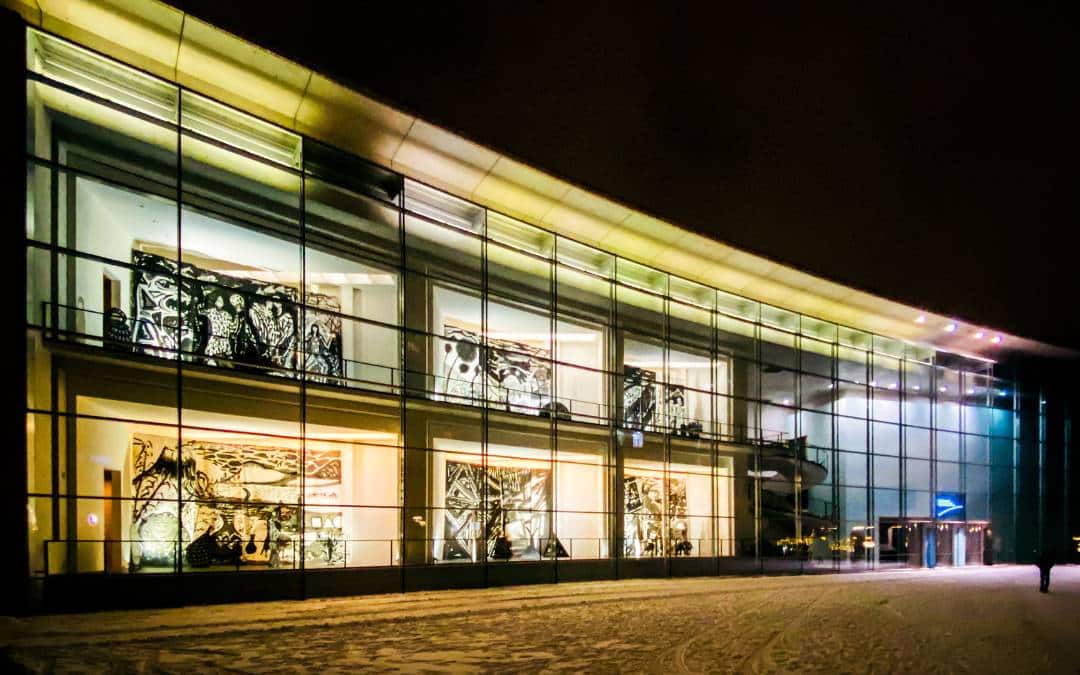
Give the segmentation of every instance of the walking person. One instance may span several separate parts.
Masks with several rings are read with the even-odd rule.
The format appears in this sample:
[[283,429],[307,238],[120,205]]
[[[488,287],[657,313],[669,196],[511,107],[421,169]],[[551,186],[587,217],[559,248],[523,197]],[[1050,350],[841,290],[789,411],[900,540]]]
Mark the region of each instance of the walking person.
[[1040,593],[1049,593],[1050,576],[1051,570],[1055,563],[1055,556],[1053,550],[1048,547],[1044,547],[1041,552],[1037,561],[1037,565],[1040,572]]

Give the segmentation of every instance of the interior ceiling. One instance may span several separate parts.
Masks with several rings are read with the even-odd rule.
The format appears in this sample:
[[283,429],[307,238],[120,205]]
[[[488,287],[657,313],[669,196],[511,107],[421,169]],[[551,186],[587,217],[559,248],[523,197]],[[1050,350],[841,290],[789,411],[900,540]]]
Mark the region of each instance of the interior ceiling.
[[336,145],[405,174],[507,214],[636,261],[763,302],[861,330],[974,357],[997,360],[1010,351],[1060,357],[1076,356],[1072,351],[926,311],[838,284],[736,249],[582,189],[347,88],[300,65],[247,42],[161,2],[142,0],[0,0],[20,12],[30,23],[293,130]]

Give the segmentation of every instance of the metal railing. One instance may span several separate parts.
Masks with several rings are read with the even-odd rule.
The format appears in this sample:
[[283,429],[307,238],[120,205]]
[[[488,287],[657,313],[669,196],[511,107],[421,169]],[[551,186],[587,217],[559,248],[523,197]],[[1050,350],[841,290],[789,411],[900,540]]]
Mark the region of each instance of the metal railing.
[[[409,565],[499,564],[536,561],[576,561],[608,559],[612,557],[612,539],[607,537],[545,537],[534,539],[510,539],[508,547],[500,549],[491,539],[452,540],[445,538],[408,539],[361,539],[357,538],[305,539],[292,537],[285,541],[272,542],[267,550],[257,543],[254,552],[249,552],[246,544],[238,541],[220,548],[211,558],[192,565],[188,551],[193,541],[172,539],[110,539],[102,538],[52,539],[43,542],[42,575],[71,574],[101,574],[112,575],[255,571],[260,570],[315,570],[381,567]],[[728,557],[740,554],[736,539],[687,538],[668,540],[651,549],[639,546],[638,540],[624,539],[617,553],[623,559],[642,559]]]
[[[482,406],[539,417],[555,417],[559,420],[607,425],[615,411],[604,401],[593,401],[564,396],[544,396],[527,389],[510,386],[489,386],[486,403],[482,395],[454,393],[452,384],[461,380],[429,372],[404,370],[396,366],[342,357],[342,375],[335,375],[309,370],[304,367],[308,353],[299,345],[290,351],[296,366],[284,367],[220,356],[212,356],[187,350],[145,344],[132,339],[137,326],[145,324],[157,329],[176,330],[139,317],[124,318],[128,334],[126,339],[108,335],[105,328],[107,313],[67,304],[42,301],[40,305],[41,323],[45,337],[51,341],[72,343],[101,349],[107,352],[148,357],[248,374],[303,380],[309,384],[365,390],[399,395],[405,386],[409,394],[461,405]],[[728,442],[781,442],[791,436],[786,432],[681,415],[665,422],[662,415],[658,420],[641,423],[617,421],[618,426],[627,430],[669,435],[675,438],[717,440]],[[94,316],[101,329],[97,332],[58,327],[60,313]],[[601,380],[618,376],[600,371],[588,370]],[[420,389],[414,386],[411,377],[425,383]],[[399,340],[404,331],[398,328],[385,328],[397,332]],[[672,386],[657,382],[658,387]],[[445,340],[435,335],[427,338]],[[69,320],[65,323],[81,323]]]

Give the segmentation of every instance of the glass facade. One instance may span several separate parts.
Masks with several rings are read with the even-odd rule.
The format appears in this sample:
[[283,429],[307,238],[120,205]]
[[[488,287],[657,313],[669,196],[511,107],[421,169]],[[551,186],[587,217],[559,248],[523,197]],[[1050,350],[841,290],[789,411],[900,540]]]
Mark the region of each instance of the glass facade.
[[841,570],[893,565],[968,564],[1013,556],[1019,401],[1014,383],[995,378],[989,363],[966,360],[786,311],[641,265],[478,206],[33,30],[27,50],[26,295],[29,554],[32,575],[126,574],[193,575],[218,571],[436,569],[449,578],[460,570],[539,566],[579,574],[715,573],[727,570]]

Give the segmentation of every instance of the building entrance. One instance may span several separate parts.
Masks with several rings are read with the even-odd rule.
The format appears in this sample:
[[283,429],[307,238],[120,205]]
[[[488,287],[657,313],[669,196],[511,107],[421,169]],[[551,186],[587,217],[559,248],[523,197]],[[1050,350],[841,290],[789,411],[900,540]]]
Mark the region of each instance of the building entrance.
[[878,546],[879,566],[934,567],[941,566],[952,567],[985,564],[986,535],[990,525],[984,521],[938,522],[883,518],[879,521],[880,541]]

